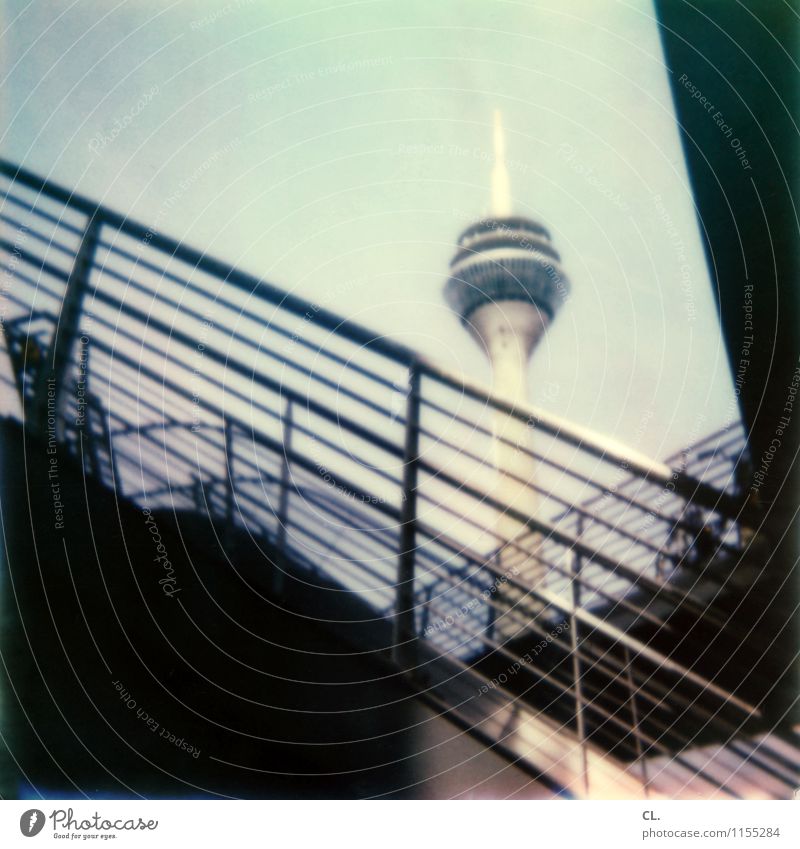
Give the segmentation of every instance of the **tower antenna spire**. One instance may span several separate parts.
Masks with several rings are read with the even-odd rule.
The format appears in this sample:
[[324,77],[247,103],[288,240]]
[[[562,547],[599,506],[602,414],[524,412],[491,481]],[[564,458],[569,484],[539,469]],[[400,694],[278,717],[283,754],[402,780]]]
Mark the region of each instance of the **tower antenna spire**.
[[511,216],[511,196],[509,175],[505,160],[505,138],[500,109],[495,109],[494,114],[493,140],[494,144],[494,163],[491,181],[491,214],[497,218]]

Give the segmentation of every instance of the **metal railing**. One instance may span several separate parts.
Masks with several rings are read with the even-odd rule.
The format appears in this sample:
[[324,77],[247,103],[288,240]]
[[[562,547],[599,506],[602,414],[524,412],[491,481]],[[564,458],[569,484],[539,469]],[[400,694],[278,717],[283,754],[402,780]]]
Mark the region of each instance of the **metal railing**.
[[[279,594],[288,579],[332,581],[394,627],[395,657],[424,696],[504,749],[528,761],[574,795],[742,794],[731,788],[732,775],[750,775],[749,792],[780,795],[794,778],[785,756],[765,742],[749,749],[744,727],[760,716],[760,706],[716,683],[675,655],[636,635],[641,623],[662,636],[676,630],[670,614],[679,609],[710,630],[725,626],[725,610],[710,602],[725,590],[725,580],[678,580],[702,529],[712,533],[710,559],[732,563],[742,556],[739,527],[756,521],[738,495],[710,484],[531,407],[512,406],[488,390],[371,331],[23,170],[3,161],[4,314],[6,415],[17,415],[44,437],[57,440],[102,483],[142,507],[204,512],[233,533],[250,534],[283,554],[270,579]],[[531,517],[500,501],[492,486],[492,417],[498,409],[530,426],[534,448],[514,446],[536,460],[539,510]],[[710,736],[725,750],[725,758],[699,766],[684,753]],[[498,537],[498,514],[511,515],[524,530],[512,541]],[[527,563],[544,563],[548,579],[533,586],[522,578]]]

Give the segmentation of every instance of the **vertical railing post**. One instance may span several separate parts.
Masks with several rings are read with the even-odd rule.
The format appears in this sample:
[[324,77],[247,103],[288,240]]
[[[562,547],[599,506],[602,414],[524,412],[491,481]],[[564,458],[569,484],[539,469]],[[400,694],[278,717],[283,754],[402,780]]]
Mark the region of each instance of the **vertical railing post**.
[[[97,415],[102,435],[103,442],[107,451],[108,463],[108,469],[111,480],[110,485],[119,496],[123,496],[122,480],[118,474],[114,452],[113,437],[109,423],[109,418],[100,401],[96,396],[92,395],[87,397],[87,403],[91,403]],[[102,476],[100,472],[96,474],[102,484]],[[88,436],[91,441],[91,428]]]
[[203,485],[203,481],[199,472],[197,476],[192,478],[191,491],[194,505],[198,513],[202,514],[206,513],[206,502]]
[[[589,773],[584,711],[584,702],[582,692],[582,672],[579,654],[580,641],[579,637],[577,611],[581,603],[581,590],[580,577],[582,566],[582,558],[579,552],[574,551],[571,563],[572,582],[572,612],[570,616],[571,650],[575,700],[576,731],[581,749],[584,791],[587,797],[589,793]],[[583,534],[583,516],[578,513],[576,541],[580,541]]]
[[234,518],[234,490],[233,445],[234,437],[232,425],[228,417],[223,415],[223,428],[226,478],[225,483],[225,525],[226,547],[231,540]]
[[[76,428],[80,452],[85,448],[88,456],[92,475],[102,483],[102,465],[99,451],[98,440],[91,438],[94,427],[94,417],[99,415],[99,407],[91,393],[87,390],[85,395],[84,426]],[[86,438],[84,443],[84,433]]]
[[[88,288],[89,276],[93,263],[102,222],[99,213],[95,212],[88,221],[67,282],[61,309],[49,348],[36,379],[36,390],[34,394],[34,427],[45,436],[50,431],[53,438],[64,438],[58,415],[62,395],[61,390],[79,328],[84,296]],[[52,428],[47,420],[53,417]]]
[[283,451],[277,520],[278,524],[276,537],[277,547],[280,554],[280,562],[276,564],[276,568],[274,572],[273,589],[278,596],[283,593],[285,585],[285,571],[288,565],[287,552],[287,531],[289,500],[291,481],[290,457],[292,448],[293,412],[292,399],[287,399],[285,413],[283,419]]
[[643,755],[641,736],[639,730],[639,726],[638,711],[636,703],[636,693],[631,668],[630,653],[627,646],[623,646],[624,650],[624,659],[626,671],[626,679],[629,695],[629,702],[631,710],[632,732],[634,738],[636,751],[636,761],[641,764],[643,786],[645,797],[649,798],[649,781],[646,761]]
[[428,627],[430,622],[430,607],[433,591],[433,585],[430,585],[425,591],[425,601],[423,605],[422,614],[420,625],[420,633],[424,634]]
[[401,667],[413,660],[408,648],[415,635],[414,584],[416,537],[418,466],[419,452],[420,396],[420,373],[418,364],[412,363],[409,368],[408,391],[406,402],[404,458],[400,514],[400,523],[398,547],[398,565],[393,640],[393,658]]
[[[486,643],[495,639],[495,632],[497,615],[495,606],[492,604],[488,604],[486,632]],[[490,562],[494,568],[490,574],[493,574],[492,586],[495,586],[500,574],[500,569],[501,565],[499,552],[492,555]]]

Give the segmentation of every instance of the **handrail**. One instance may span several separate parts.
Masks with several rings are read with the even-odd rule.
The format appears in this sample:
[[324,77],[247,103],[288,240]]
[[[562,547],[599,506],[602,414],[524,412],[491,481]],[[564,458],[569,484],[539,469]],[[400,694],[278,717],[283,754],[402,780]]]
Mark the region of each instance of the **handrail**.
[[435,377],[481,402],[522,421],[533,421],[535,427],[587,451],[596,457],[627,468],[648,480],[664,485],[672,483],[682,496],[692,498],[709,509],[725,511],[730,517],[738,517],[744,508],[742,503],[691,478],[687,475],[588,428],[569,422],[530,404],[504,399],[483,385],[454,370],[445,368],[406,346],[370,330],[319,305],[310,303],[255,276],[227,265],[204,252],[157,233],[123,215],[65,188],[7,160],[0,159],[0,172],[13,180],[52,199],[57,200],[147,243],[175,258],[300,317],[312,311],[315,323],[357,344],[366,345],[397,363],[417,369],[420,374]]
[[124,215],[4,159],[0,159],[0,173],[17,183],[64,204],[138,239],[146,240],[146,244],[238,288],[276,305],[282,309],[302,318],[309,310],[313,310],[315,322],[356,343],[366,345],[399,363],[409,366],[417,360],[417,354],[409,347],[380,335],[321,306],[312,304],[253,275],[230,266],[200,250],[156,232]]

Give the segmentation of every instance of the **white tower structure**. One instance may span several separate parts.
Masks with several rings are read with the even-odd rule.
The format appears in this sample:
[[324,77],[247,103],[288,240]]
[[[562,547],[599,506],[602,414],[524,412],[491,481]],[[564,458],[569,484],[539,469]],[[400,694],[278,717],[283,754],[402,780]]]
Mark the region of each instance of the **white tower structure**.
[[[462,232],[445,289],[446,300],[487,356],[492,367],[493,391],[512,406],[528,401],[528,369],[531,356],[570,289],[547,230],[533,219],[513,215],[508,171],[505,160],[505,141],[500,114],[494,113],[494,163],[492,175],[491,214]],[[492,494],[501,504],[527,517],[535,516],[537,500],[532,486],[537,468],[534,460],[525,449],[531,448],[533,433],[526,421],[498,411],[493,421],[496,479]],[[504,559],[519,565],[521,556],[508,542],[524,536],[528,552],[536,548],[536,540],[526,531],[523,523],[503,510],[499,513],[495,529],[498,538],[499,565],[502,571]],[[517,577],[528,584],[541,583],[546,575],[534,556],[524,562]]]

